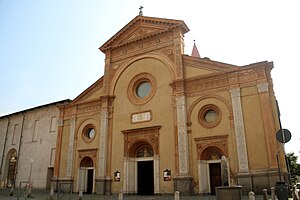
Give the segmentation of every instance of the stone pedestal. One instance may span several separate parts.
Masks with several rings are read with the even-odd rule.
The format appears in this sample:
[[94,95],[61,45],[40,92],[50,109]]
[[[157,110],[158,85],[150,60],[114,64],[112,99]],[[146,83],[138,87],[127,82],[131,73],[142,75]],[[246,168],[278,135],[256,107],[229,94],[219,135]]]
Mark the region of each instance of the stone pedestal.
[[249,173],[240,173],[240,175],[239,173],[237,177],[238,185],[244,186],[242,188],[242,193],[245,195],[249,193],[249,191],[252,191],[253,190],[252,185],[251,174]]
[[110,195],[111,193],[111,189],[112,179],[110,178],[106,178],[104,179],[96,179],[95,182],[95,190],[96,194],[106,195]]
[[216,199],[219,200],[226,200],[231,199],[238,200],[242,200],[242,186],[222,186],[220,187],[216,187]]
[[193,178],[191,177],[175,177],[177,178],[173,178],[174,182],[174,191],[179,191],[180,193],[180,195],[192,195],[193,193]]

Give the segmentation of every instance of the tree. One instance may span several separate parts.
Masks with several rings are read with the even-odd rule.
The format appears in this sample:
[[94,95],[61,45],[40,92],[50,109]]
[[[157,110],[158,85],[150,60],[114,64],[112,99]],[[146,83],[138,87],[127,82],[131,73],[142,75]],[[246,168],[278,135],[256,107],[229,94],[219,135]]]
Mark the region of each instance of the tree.
[[295,155],[294,152],[289,152],[291,153],[286,154],[287,161],[289,165],[290,171],[291,180],[292,182],[296,182],[297,180],[297,176],[300,176],[300,164],[297,163],[298,156]]

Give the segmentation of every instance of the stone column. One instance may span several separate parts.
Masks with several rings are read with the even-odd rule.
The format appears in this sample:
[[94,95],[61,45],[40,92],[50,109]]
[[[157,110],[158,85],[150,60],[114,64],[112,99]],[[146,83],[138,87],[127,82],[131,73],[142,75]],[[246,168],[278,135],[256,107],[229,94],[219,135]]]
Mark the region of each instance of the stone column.
[[267,150],[270,169],[272,169],[276,170],[277,166],[276,159],[276,141],[275,132],[276,134],[275,128],[275,124],[272,107],[271,96],[270,98],[268,83],[266,82],[267,83],[258,84],[257,86],[259,94],[262,113],[264,128],[266,141],[267,143]]
[[58,178],[59,174],[60,159],[61,151],[62,139],[63,125],[64,127],[63,119],[59,119],[57,123],[58,123],[57,136],[56,144],[55,159],[55,163],[53,176],[56,178]]
[[76,123],[76,119],[75,117],[70,120],[70,126],[69,143],[68,151],[67,162],[67,177],[71,179],[72,175],[73,161],[74,154],[73,156],[74,150],[74,141],[75,129]]
[[177,178],[174,178],[174,189],[178,191],[183,194],[191,194],[193,189],[192,182],[192,178],[189,174],[189,159],[188,144],[187,125],[186,104],[186,100],[184,95],[183,95],[176,97],[177,122],[178,145],[178,162],[179,167],[178,176]]
[[248,161],[247,150],[245,135],[244,122],[243,117],[243,113],[241,101],[240,88],[235,88],[230,90],[232,103],[233,116],[234,120],[234,127],[235,131],[237,152],[238,160],[238,183],[239,185],[243,185],[243,191],[248,191],[252,189],[251,178],[249,171]]
[[186,107],[186,103],[185,98],[184,96],[180,96],[176,98],[177,114],[178,141],[178,145],[179,165],[179,174],[182,175],[187,175],[188,173],[188,163],[189,165],[188,158],[188,143],[187,130]]
[[107,154],[107,144],[108,124],[108,112],[107,108],[102,108],[101,113],[100,135],[99,140],[98,162],[98,167],[96,183],[96,190],[98,194],[104,194],[108,192],[109,191],[106,191],[107,186],[106,185],[106,174]]
[[123,177],[122,175],[123,179],[123,190],[121,190],[125,193],[128,193],[128,188],[129,182],[128,177],[129,179],[128,175],[129,177],[129,157],[124,157],[123,162]]
[[209,174],[208,169],[207,165],[208,165],[206,160],[198,160],[198,177],[199,189],[199,193],[202,194],[208,193],[210,192],[209,187],[208,172]]
[[234,126],[236,139],[237,147],[238,160],[239,172],[249,172],[248,162],[247,151],[244,128],[243,113],[241,104],[240,93],[240,88],[238,88],[230,90],[232,102],[232,106],[234,118]]
[[160,183],[159,185],[160,181],[160,177],[159,179],[160,175],[159,177],[160,174],[159,171],[160,173],[159,168],[159,157],[158,155],[154,155],[153,159],[154,159],[153,163],[154,161],[154,194],[159,194],[160,192]]

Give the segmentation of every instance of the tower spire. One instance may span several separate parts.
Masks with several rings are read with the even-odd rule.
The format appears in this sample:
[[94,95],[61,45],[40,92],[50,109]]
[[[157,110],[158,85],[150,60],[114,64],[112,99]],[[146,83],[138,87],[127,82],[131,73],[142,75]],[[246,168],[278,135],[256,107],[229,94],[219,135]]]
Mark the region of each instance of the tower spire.
[[200,55],[196,45],[195,41],[194,39],[194,43],[191,56],[193,57],[197,57],[200,58]]

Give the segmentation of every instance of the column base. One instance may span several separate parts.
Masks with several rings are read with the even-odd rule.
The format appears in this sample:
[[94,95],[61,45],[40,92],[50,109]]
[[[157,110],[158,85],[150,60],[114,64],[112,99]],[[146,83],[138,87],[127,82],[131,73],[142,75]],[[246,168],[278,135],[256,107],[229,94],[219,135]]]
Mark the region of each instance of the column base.
[[61,190],[67,191],[71,192],[70,191],[74,192],[74,180],[70,178],[63,178],[53,177],[51,180],[50,189],[52,186],[57,193],[57,191],[58,187]]
[[[267,189],[269,192],[271,187],[275,187],[276,182],[280,180],[279,179],[278,172],[277,172],[273,170],[271,171],[256,171],[249,173],[238,173],[236,177],[238,185],[241,185],[243,194],[248,194],[248,192],[252,191],[256,194],[262,194],[263,189]],[[287,177],[287,173],[282,173],[282,178],[283,178]]]
[[110,178],[98,178],[100,179],[95,179],[95,190],[96,194],[107,195],[111,195],[111,189],[112,179]]
[[249,173],[239,173],[237,176],[237,182],[239,186],[242,186],[242,194],[245,195],[249,193],[247,192],[254,190],[252,189],[252,185],[251,174]]
[[185,176],[183,177],[179,177],[173,178],[174,184],[174,189],[175,191],[179,191],[180,193],[180,195],[192,195],[193,193],[193,178],[189,176]]

